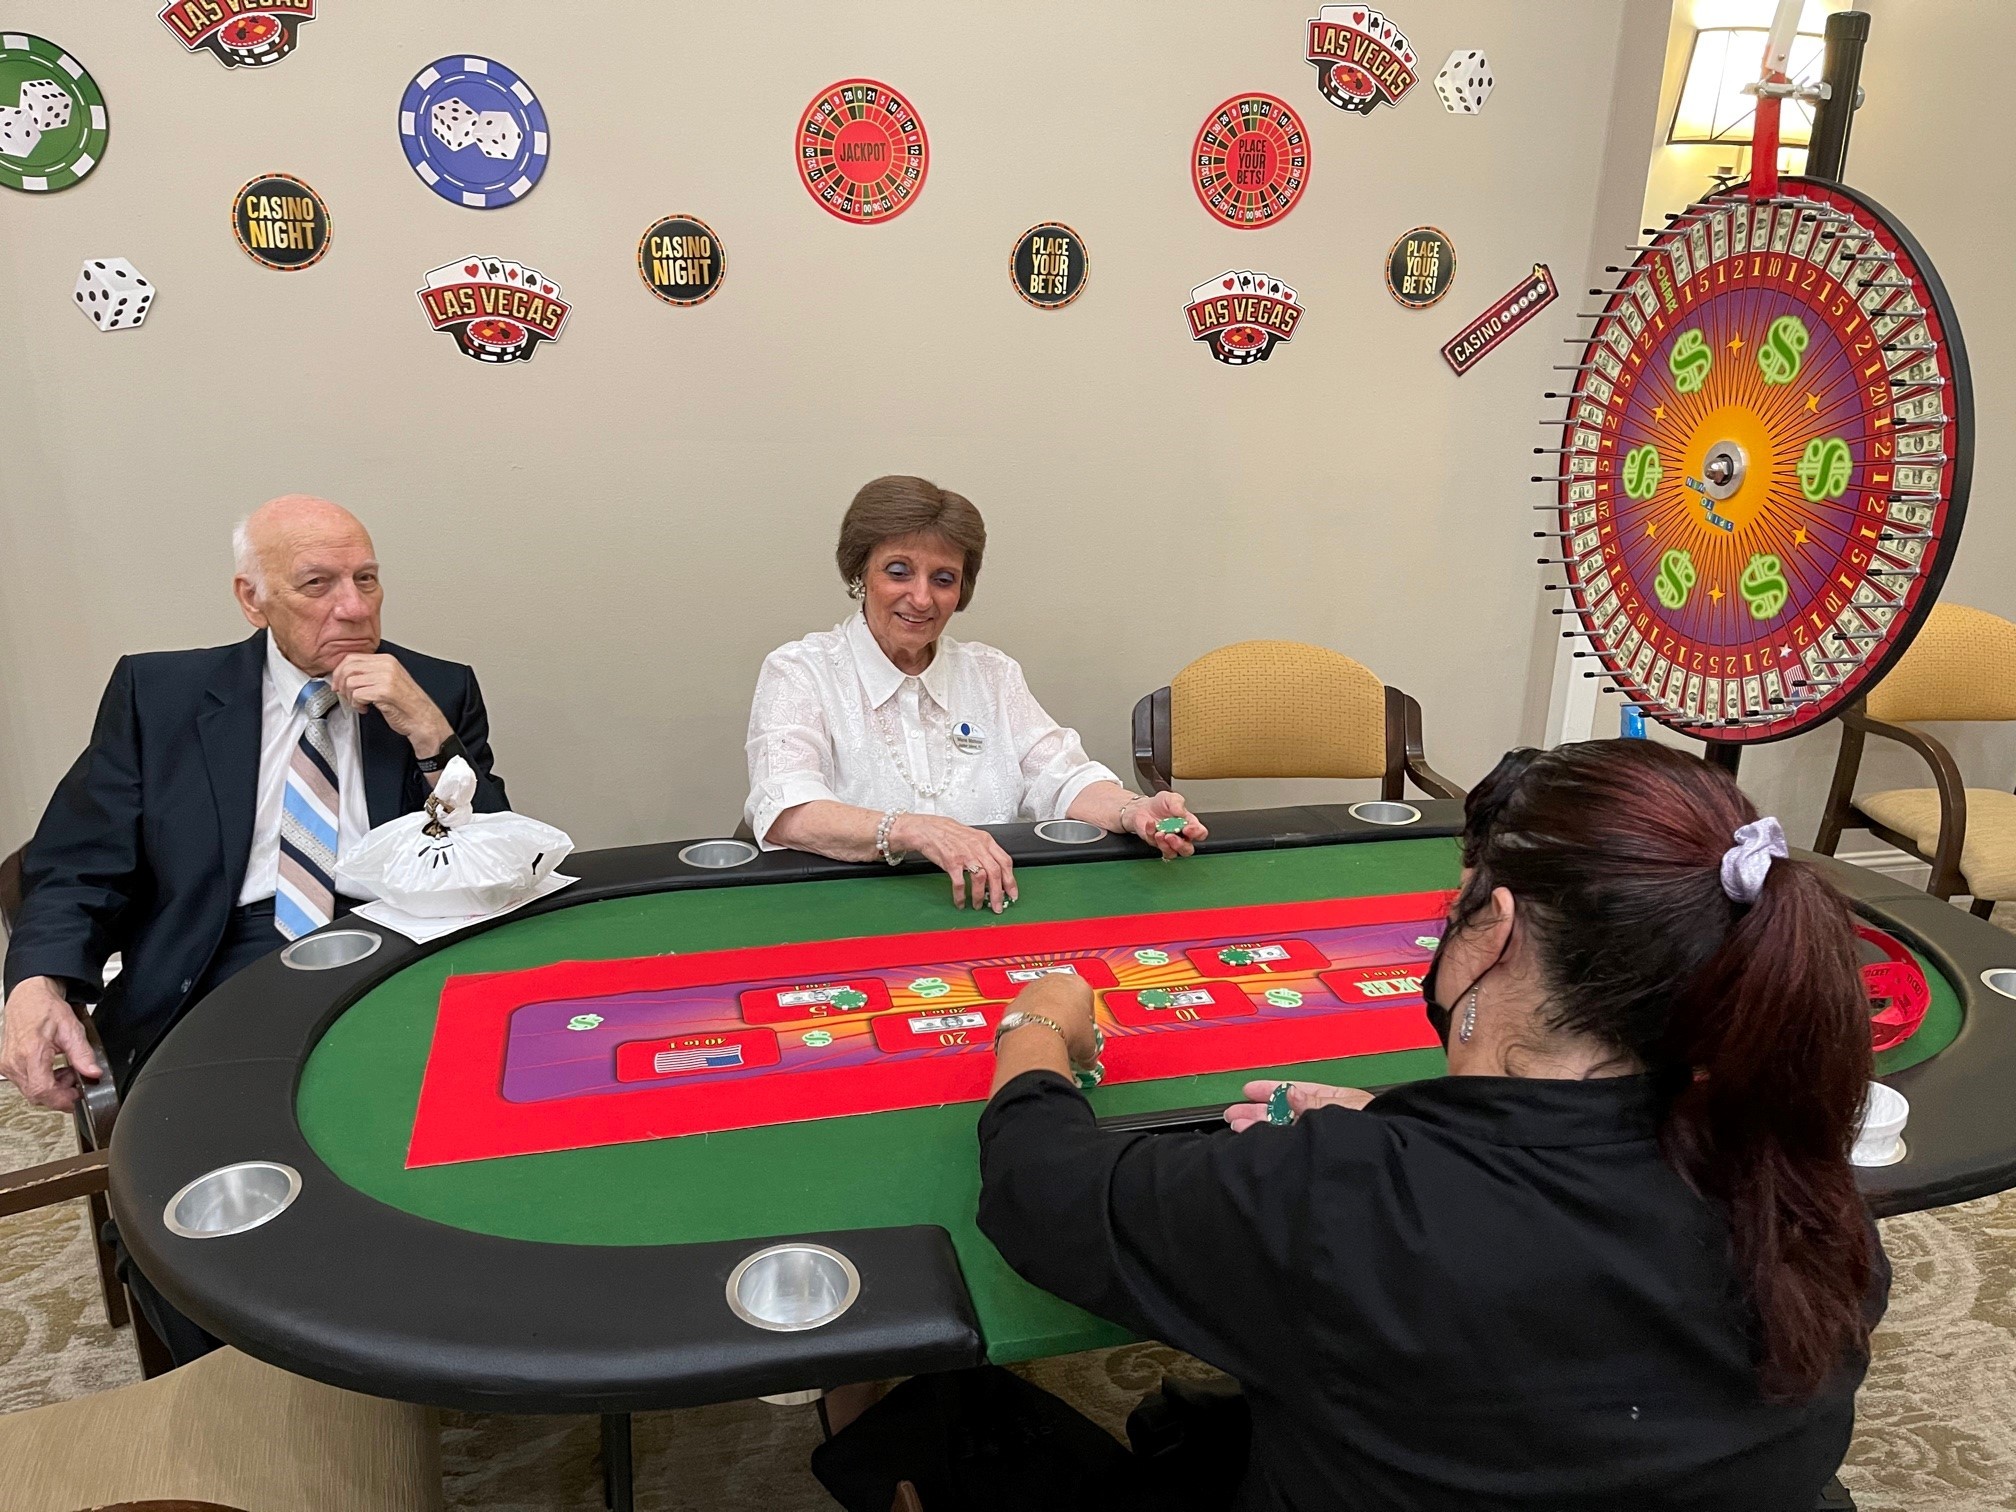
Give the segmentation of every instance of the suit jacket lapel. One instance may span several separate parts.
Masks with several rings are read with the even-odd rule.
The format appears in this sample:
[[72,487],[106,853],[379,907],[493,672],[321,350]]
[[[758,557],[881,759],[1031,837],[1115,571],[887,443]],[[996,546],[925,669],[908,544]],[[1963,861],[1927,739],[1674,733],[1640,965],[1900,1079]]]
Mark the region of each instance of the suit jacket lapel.
[[406,767],[410,754],[410,745],[391,728],[375,709],[361,712],[358,722],[368,819],[374,829],[403,813]]
[[225,894],[234,904],[244,881],[255,821],[261,740],[263,680],[267,650],[267,633],[261,629],[234,648],[204,693],[197,721],[216,813],[226,882]]

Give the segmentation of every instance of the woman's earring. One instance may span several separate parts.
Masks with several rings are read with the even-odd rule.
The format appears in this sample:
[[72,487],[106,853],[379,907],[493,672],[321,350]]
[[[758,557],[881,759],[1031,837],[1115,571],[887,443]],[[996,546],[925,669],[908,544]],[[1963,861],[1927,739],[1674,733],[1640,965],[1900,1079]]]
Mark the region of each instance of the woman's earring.
[[1466,1044],[1470,1042],[1475,1031],[1478,989],[1474,986],[1468,996],[1458,1034],[1459,1041]]
[[847,583],[847,592],[849,597],[856,600],[862,600],[865,595],[864,579],[858,574]]

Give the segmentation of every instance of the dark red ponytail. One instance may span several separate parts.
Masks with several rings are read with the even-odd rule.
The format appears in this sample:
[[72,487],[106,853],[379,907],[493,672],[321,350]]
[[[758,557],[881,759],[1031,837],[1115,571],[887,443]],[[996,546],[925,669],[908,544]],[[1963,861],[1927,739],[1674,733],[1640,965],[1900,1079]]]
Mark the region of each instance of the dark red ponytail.
[[1473,874],[1457,906],[1457,929],[1484,908],[1494,887],[1510,889],[1549,987],[1548,1027],[1623,1050],[1645,1065],[1669,1097],[1661,1138],[1675,1169],[1729,1216],[1734,1262],[1756,1312],[1761,1385],[1773,1397],[1805,1397],[1868,1344],[1865,1305],[1875,1259],[1849,1156],[1872,1067],[1867,1008],[1847,903],[1808,863],[1775,861],[1754,903],[1724,893],[1719,866],[1737,828],[1758,816],[1728,775],[1691,756],[1649,741],[1620,740],[1511,753],[1469,797],[1463,851]]

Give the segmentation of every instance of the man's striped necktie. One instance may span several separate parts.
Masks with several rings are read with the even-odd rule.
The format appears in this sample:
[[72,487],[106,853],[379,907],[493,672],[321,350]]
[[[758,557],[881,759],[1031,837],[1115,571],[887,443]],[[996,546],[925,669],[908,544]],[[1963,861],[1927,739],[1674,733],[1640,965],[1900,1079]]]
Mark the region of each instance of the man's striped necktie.
[[281,823],[275,915],[276,929],[289,939],[298,938],[330,922],[335,910],[334,876],[338,849],[340,809],[335,747],[326,717],[338,700],[327,680],[315,679],[304,685],[296,705],[307,714],[307,724],[292,753],[286,776]]

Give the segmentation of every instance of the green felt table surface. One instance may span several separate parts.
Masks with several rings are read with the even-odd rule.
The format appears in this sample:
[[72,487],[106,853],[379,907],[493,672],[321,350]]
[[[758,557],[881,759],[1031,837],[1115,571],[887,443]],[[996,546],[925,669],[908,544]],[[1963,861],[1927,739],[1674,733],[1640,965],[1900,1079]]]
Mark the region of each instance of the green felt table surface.
[[[976,1228],[978,1102],[410,1170],[403,1165],[442,986],[450,976],[548,964],[922,931],[1451,888],[1459,871],[1455,841],[1413,839],[1207,856],[1170,863],[1152,859],[1024,867],[1020,902],[1002,916],[953,910],[944,879],[917,875],[709,888],[600,901],[505,923],[427,956],[370,991],[336,1021],[308,1058],[297,1093],[297,1118],[312,1148],[347,1183],[389,1205],[445,1224],[519,1240],[584,1244],[658,1245],[912,1224],[938,1224],[951,1236],[993,1360],[1003,1363],[1120,1343],[1125,1333],[1019,1280]],[[1230,1103],[1253,1075],[1379,1086],[1442,1073],[1440,1051],[1418,1051],[1099,1087],[1090,1098],[1101,1115]],[[1920,1033],[1878,1062],[1886,1072],[1936,1053],[1957,1034],[1961,1012],[1951,988],[1930,968],[1935,1002]]]

